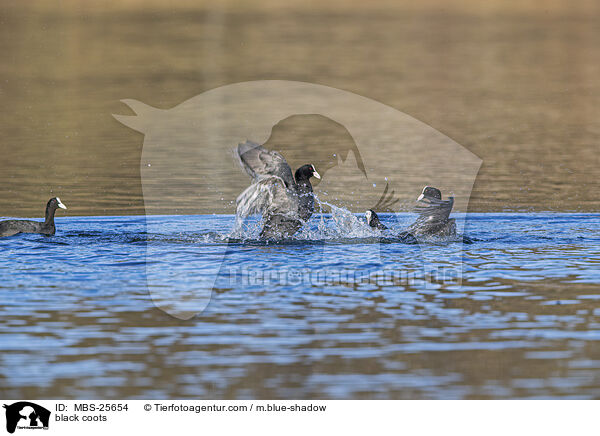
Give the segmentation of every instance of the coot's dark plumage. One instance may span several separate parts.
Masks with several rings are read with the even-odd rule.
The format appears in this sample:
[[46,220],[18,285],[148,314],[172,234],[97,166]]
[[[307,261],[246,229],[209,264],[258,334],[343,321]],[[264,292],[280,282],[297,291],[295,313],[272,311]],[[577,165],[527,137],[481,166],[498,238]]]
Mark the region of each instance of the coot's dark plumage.
[[387,228],[380,220],[378,216],[374,210],[370,209],[365,212],[365,214],[366,220],[368,225],[373,228],[375,228],[379,230],[386,230]]
[[237,197],[237,217],[244,218],[253,214],[262,214],[264,221],[264,225],[260,235],[261,239],[279,239],[291,236],[299,230],[310,217],[314,210],[314,197],[310,177],[321,178],[312,164],[307,164],[298,168],[293,177],[291,169],[282,155],[275,151],[271,151],[251,141],[247,141],[238,145],[237,152],[241,165],[253,180],[252,184]]
[[389,192],[389,185],[387,182],[384,190],[376,205],[371,209],[367,210],[365,213],[366,220],[368,225],[373,228],[377,228],[379,230],[387,230],[387,227],[383,224],[381,222],[377,214],[374,209],[378,209],[382,211],[393,211],[393,205],[397,203],[400,199],[394,199],[395,190]]
[[450,197],[446,200],[442,200],[442,195],[440,190],[436,188],[427,186],[423,189],[422,193],[417,200],[417,204],[414,209],[419,215],[416,221],[407,230],[416,236],[426,236],[449,237],[456,236],[456,224],[454,219],[450,219],[449,217],[453,207],[454,198]]
[[[373,228],[381,231],[388,230],[388,227],[383,224],[380,220],[377,214],[374,210],[370,209],[365,212],[366,221],[368,225]],[[404,243],[410,244],[414,244],[418,243],[418,242],[414,235],[409,231],[403,231],[396,234],[392,237]]]
[[20,233],[36,233],[50,236],[55,234],[55,229],[54,216],[57,208],[67,209],[67,207],[62,203],[58,197],[56,197],[49,200],[46,207],[45,217],[45,221],[41,222],[28,220],[6,220],[0,222],[0,237],[11,236]]

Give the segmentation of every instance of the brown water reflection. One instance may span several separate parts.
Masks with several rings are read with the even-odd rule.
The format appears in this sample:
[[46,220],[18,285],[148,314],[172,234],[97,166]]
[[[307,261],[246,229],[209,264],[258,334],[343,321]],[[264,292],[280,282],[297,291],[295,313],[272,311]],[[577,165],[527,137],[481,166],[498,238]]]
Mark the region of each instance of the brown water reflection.
[[[558,2],[537,6],[500,2],[483,5],[473,2],[435,3],[411,6],[391,2],[369,3],[369,7],[339,1],[327,6],[292,2],[284,6],[270,2],[203,4],[184,2],[177,6],[127,1],[122,3],[30,2],[1,5],[0,76],[2,157],[0,171],[5,188],[0,193],[0,212],[5,215],[39,215],[50,193],[61,195],[74,215],[143,214],[139,170],[142,136],[119,125],[110,114],[128,112],[118,100],[130,97],[161,108],[170,108],[206,90],[234,82],[277,78],[318,83],[351,91],[386,103],[436,128],[484,159],[470,203],[471,210],[598,210],[598,146],[600,110],[600,35],[595,28],[600,11],[594,2]],[[318,137],[320,126],[307,124],[305,133]],[[216,185],[224,182],[219,174],[212,174]],[[317,148],[307,147],[306,154],[315,154]]]

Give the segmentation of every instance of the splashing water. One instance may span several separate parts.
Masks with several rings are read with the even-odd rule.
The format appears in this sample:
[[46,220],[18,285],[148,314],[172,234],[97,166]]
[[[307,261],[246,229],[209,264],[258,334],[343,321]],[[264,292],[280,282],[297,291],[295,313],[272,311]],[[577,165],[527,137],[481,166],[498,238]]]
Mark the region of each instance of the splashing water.
[[336,206],[324,201],[320,201],[315,194],[315,199],[318,203],[321,210],[321,219],[324,220],[325,216],[323,213],[323,206],[329,207],[331,211],[331,220],[324,224],[320,230],[324,233],[320,234],[326,238],[367,238],[379,235],[379,233],[371,228],[365,221],[360,219],[346,208]]
[[[368,226],[365,220],[361,219],[347,209],[321,200],[315,195],[316,210],[311,220],[296,234],[290,239],[294,240],[317,241],[345,239],[355,239],[360,240],[382,236],[382,232],[375,230]],[[234,226],[228,235],[229,239],[249,242],[257,240],[263,225],[263,221],[255,215],[248,218],[246,209],[236,214]],[[326,213],[326,208],[330,209],[331,213]]]
[[[416,243],[415,238],[405,232],[413,218],[411,214],[392,214],[392,219],[387,222],[388,229],[383,231],[371,228],[363,217],[355,214],[347,209],[319,199],[314,193],[316,210],[311,219],[292,237],[278,242],[303,241],[321,242],[326,241],[332,241],[364,243],[391,242]],[[220,234],[215,238],[215,242],[221,242],[225,239],[231,242],[255,242],[260,240],[260,235],[263,225],[263,220],[254,212],[249,213],[247,207],[236,214],[233,227],[229,233]],[[435,244],[464,241],[460,235],[450,237],[424,236],[418,238],[418,243]],[[209,239],[214,239],[209,234]]]

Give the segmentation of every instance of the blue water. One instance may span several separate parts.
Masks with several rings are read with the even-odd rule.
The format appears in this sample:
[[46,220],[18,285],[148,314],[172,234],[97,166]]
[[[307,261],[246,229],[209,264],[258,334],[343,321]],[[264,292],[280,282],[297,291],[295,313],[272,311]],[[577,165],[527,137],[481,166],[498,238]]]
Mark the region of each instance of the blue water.
[[[235,218],[231,216],[117,217],[58,218],[56,236],[22,235],[0,239],[0,393],[7,398],[419,398],[599,398],[600,392],[600,218],[598,214],[540,214],[469,214],[464,229],[471,242],[430,240],[412,244],[398,240],[393,234],[374,234],[352,222],[317,216],[297,239],[276,244],[257,241],[255,228],[228,239]],[[383,216],[382,220],[397,231],[410,223],[411,215]]]

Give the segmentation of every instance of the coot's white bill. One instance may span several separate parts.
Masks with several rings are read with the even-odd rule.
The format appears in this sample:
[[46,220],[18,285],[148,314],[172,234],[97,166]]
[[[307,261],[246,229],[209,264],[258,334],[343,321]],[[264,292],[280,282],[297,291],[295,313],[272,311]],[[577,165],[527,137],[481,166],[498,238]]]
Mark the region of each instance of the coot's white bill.
[[56,199],[58,203],[58,207],[63,209],[67,209],[67,207],[61,202],[60,198],[57,197]]
[[321,179],[321,176],[320,175],[316,170],[314,166],[315,165],[311,165],[313,170],[313,176],[318,179]]

